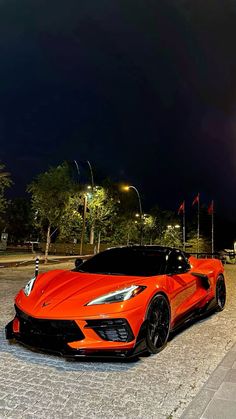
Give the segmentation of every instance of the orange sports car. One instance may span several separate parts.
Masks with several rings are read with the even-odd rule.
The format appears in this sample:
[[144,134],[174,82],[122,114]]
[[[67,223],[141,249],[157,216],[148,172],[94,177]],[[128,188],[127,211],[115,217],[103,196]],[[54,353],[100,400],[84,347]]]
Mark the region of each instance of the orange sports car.
[[226,289],[222,263],[216,259],[198,259],[173,248],[157,246],[129,246],[108,249],[85,261],[77,259],[74,271],[55,270],[33,277],[17,295],[15,301],[16,316],[6,327],[6,339],[13,339],[28,346],[42,350],[59,353],[65,356],[108,356],[125,357],[136,356],[144,352],[157,353],[165,346],[170,332],[174,330],[184,323],[211,310],[222,311],[225,305],[226,297]]

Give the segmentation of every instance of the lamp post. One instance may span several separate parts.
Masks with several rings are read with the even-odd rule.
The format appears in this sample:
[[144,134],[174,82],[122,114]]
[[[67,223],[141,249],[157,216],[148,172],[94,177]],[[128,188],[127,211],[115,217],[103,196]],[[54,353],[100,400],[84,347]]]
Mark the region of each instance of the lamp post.
[[78,176],[78,181],[79,183],[80,176],[80,172],[78,164],[76,160],[74,160],[75,165],[77,170]]
[[124,189],[126,191],[130,191],[128,190],[133,189],[136,193],[138,198],[139,206],[139,211],[141,223],[140,236],[140,245],[142,245],[143,239],[143,213],[142,209],[141,198],[138,190],[135,186],[131,185],[127,186],[125,186]]
[[[94,177],[92,167],[90,161],[87,160],[88,165],[90,170],[91,182],[91,191],[93,195],[94,189]],[[90,244],[94,245],[94,223],[93,221],[91,226],[90,233]]]
[[[91,180],[91,187],[93,193],[94,185],[94,177],[92,167],[90,161],[86,160],[88,161],[86,161],[89,167]],[[78,180],[80,177],[80,171],[78,163],[75,159],[74,162],[77,170],[78,176]]]
[[84,196],[84,201],[83,218],[83,222],[81,235],[80,250],[80,255],[84,254],[83,253],[83,247],[85,232],[86,220],[87,204],[87,193],[85,193]]
[[[91,180],[91,192],[93,195],[94,189],[94,178],[92,166],[90,162],[90,161],[86,160],[88,161],[86,161],[89,167],[90,174]],[[94,223],[92,223],[90,233],[90,244],[94,244]],[[77,170],[78,176],[78,180],[80,177],[80,173],[79,166],[76,160],[74,160],[75,165]],[[88,201],[86,197],[86,202],[84,202],[84,206],[86,203],[86,207],[87,209],[87,205]],[[85,225],[83,228],[83,231],[85,230]],[[82,237],[84,234],[82,231]]]
[[91,187],[93,193],[94,185],[94,177],[92,167],[90,161],[87,160],[88,165],[90,170],[91,182]]

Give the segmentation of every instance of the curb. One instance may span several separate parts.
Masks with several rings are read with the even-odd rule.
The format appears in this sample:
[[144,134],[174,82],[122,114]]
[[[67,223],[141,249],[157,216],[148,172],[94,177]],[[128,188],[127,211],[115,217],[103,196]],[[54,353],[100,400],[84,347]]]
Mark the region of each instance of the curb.
[[[31,259],[21,260],[16,260],[12,261],[0,262],[0,268],[18,267],[23,265],[26,266],[35,265],[35,257]],[[50,257],[48,260],[47,265],[52,264],[61,263],[69,261],[73,261],[77,258],[81,258],[86,259],[92,256],[90,255],[84,255],[80,256],[78,255],[74,255],[72,256],[54,257]],[[40,259],[40,264],[44,263],[45,259],[46,258],[42,257]]]

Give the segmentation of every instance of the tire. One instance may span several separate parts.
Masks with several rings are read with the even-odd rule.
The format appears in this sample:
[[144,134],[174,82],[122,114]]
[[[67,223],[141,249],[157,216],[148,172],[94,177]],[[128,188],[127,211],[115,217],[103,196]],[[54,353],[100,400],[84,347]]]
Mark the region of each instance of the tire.
[[226,289],[225,280],[223,275],[219,275],[216,282],[216,290],[215,294],[216,302],[216,311],[219,312],[223,310],[225,306],[226,300]]
[[147,349],[149,354],[155,354],[161,351],[166,345],[168,339],[170,326],[170,307],[167,299],[164,295],[160,294],[156,294],[151,301],[148,308],[147,313],[146,319],[147,323],[146,330],[146,343]]

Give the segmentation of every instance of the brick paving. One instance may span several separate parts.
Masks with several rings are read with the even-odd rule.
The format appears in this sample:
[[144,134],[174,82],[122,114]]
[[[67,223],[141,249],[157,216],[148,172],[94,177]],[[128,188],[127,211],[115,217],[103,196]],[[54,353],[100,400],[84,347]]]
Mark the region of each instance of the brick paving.
[[[236,318],[236,291],[235,282],[236,266],[227,266],[228,301],[225,310],[193,325],[174,337],[162,352],[154,356],[141,358],[138,362],[125,363],[117,362],[71,362],[59,357],[33,352],[17,344],[9,345],[4,336],[4,326],[13,316],[13,298],[19,288],[23,286],[32,275],[32,267],[0,268],[0,418],[68,418],[142,418],[173,419],[178,418],[191,407],[190,402],[204,389],[205,399],[209,405],[209,394],[214,395],[217,391],[203,386],[229,351],[233,347],[236,340],[235,334]],[[68,263],[61,266],[69,269],[72,265]],[[222,387],[221,392],[227,390]],[[222,365],[221,368],[228,368]],[[233,376],[231,371],[231,381]]]
[[181,418],[182,419],[235,419],[236,417],[236,343],[226,355],[223,360],[212,374],[206,383],[194,399],[187,408]]

